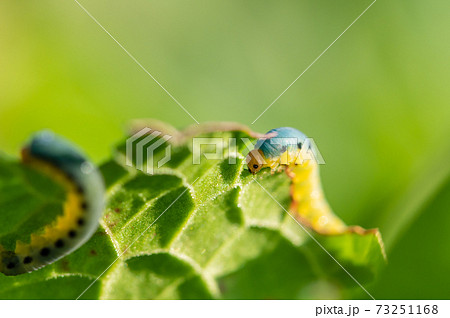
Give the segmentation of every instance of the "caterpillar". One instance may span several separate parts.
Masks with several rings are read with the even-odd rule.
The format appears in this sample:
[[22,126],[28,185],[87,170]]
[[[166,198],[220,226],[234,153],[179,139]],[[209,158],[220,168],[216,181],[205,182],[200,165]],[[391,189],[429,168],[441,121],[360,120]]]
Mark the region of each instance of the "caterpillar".
[[324,234],[340,234],[346,231],[353,231],[362,233],[363,229],[358,227],[347,227],[344,222],[337,217],[332,211],[324,196],[320,181],[319,168],[314,149],[310,148],[306,135],[294,128],[288,127],[281,127],[269,131],[262,137],[258,139],[253,150],[250,151],[246,158],[248,169],[254,175],[264,168],[269,167],[273,173],[278,170],[285,168],[286,172],[291,179],[291,196],[292,198],[291,209],[302,222],[318,232]]
[[263,137],[259,138],[255,145],[255,149],[249,152],[247,159],[248,167],[251,173],[255,174],[265,167],[270,167],[273,173],[281,164],[286,166],[295,161],[299,156],[302,146],[306,139],[306,135],[296,129],[289,127],[282,127],[268,131]]
[[66,192],[66,198],[63,208],[63,214],[57,217],[55,221],[48,225],[40,232],[31,234],[29,243],[17,241],[14,251],[7,250],[0,246],[0,271],[6,275],[17,275],[33,271],[52,263],[77,249],[87,241],[95,233],[104,208],[104,183],[101,175],[95,166],[72,145],[67,141],[48,131],[37,133],[22,150],[22,160],[24,164],[38,170],[47,175],[63,187]]

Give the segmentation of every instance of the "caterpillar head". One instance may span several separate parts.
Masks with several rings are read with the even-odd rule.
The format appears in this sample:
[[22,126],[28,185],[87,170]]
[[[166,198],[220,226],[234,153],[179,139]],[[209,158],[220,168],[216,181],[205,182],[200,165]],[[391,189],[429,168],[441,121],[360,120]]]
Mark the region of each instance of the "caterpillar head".
[[255,149],[251,151],[248,153],[246,160],[249,171],[253,174],[255,174],[261,170],[266,164],[265,158],[263,152],[259,149]]

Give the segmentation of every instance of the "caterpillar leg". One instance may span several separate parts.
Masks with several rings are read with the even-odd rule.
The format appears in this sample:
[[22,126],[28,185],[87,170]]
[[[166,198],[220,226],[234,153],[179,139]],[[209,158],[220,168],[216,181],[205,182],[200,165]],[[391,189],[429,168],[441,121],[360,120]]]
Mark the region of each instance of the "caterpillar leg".
[[67,194],[63,209],[63,214],[50,224],[45,227],[39,234],[30,233],[30,243],[24,243],[17,240],[15,251],[6,250],[0,246],[0,271],[6,275],[16,275],[33,271],[52,263],[75,250],[85,243],[93,234],[96,230],[104,208],[104,188],[102,176],[93,164],[72,145],[61,138],[49,132],[40,132],[31,141],[22,151],[22,159],[24,163],[38,170],[52,178],[64,188]]

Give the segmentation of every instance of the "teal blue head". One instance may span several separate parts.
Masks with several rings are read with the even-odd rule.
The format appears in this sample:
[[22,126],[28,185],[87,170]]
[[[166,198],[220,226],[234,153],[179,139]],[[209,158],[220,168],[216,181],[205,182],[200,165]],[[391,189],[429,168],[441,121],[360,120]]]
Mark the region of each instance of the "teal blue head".
[[35,158],[47,161],[57,166],[72,165],[80,165],[86,161],[86,160],[75,147],[60,137],[49,131],[41,131],[34,135],[34,136],[29,143],[23,150],[24,157],[28,155]]

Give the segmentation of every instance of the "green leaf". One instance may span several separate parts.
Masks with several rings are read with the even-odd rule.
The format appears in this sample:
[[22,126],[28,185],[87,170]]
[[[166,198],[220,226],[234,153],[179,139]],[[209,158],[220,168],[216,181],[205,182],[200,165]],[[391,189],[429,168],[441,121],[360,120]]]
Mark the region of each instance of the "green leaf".
[[[349,230],[337,235],[323,235],[292,218],[290,189],[291,180],[286,173],[272,174],[264,169],[256,177],[257,183],[245,168],[245,144],[241,138],[253,140],[255,135],[244,127],[218,123],[215,128],[205,126],[180,132],[164,126],[158,129],[169,131],[173,136],[171,147],[171,160],[159,169],[156,163],[164,156],[167,144],[157,148],[153,155],[154,175],[149,175],[125,164],[125,142],[120,143],[113,158],[100,166],[105,179],[108,203],[98,231],[83,247],[59,261],[40,270],[15,277],[0,276],[0,298],[30,298],[73,299],[81,295],[90,284],[95,282],[81,297],[93,299],[274,299],[319,298],[343,298],[359,287],[330,255],[326,254],[325,249],[362,284],[371,282],[384,262],[382,243],[377,231],[358,233]],[[36,232],[62,212],[63,193],[50,179],[4,156],[0,158],[0,189],[4,194],[0,200],[1,223],[0,228],[0,244],[13,250],[17,238],[27,242],[31,233]],[[233,155],[233,148],[225,147],[223,159],[206,160],[203,156],[199,165],[192,164],[192,140],[193,136],[204,137],[236,138],[237,157]]]

